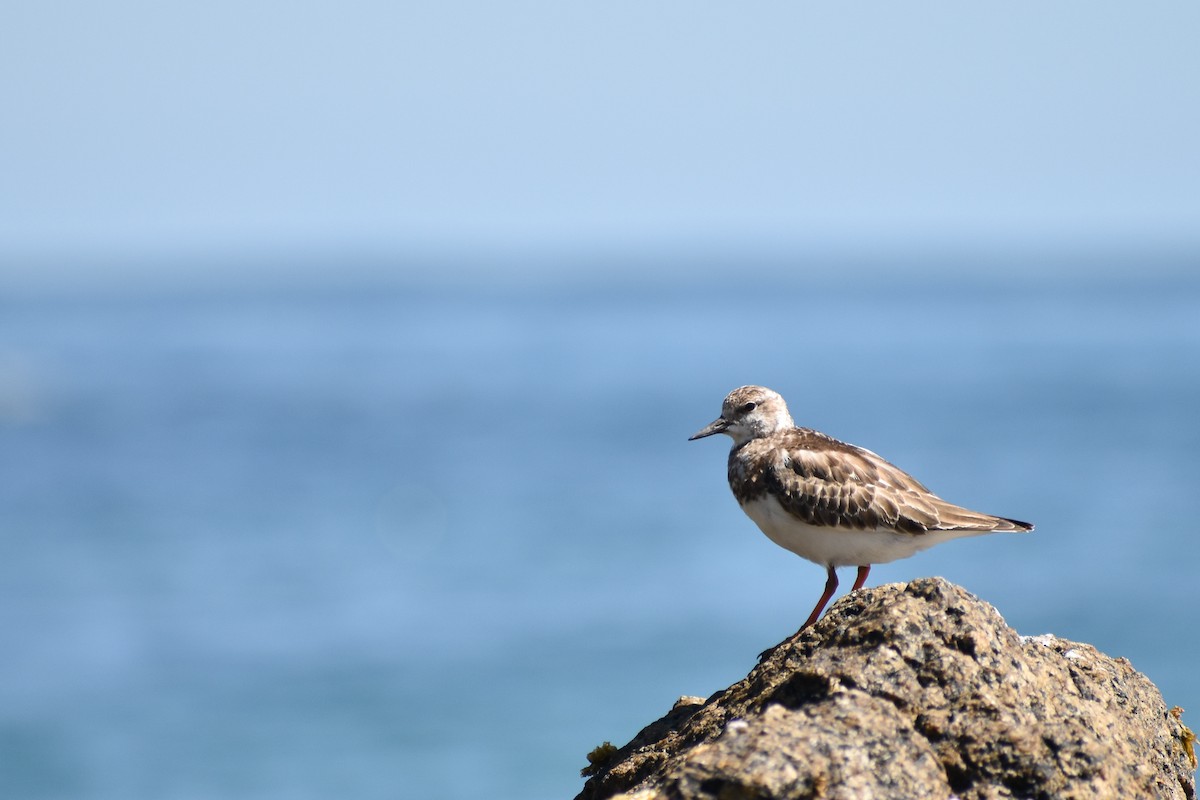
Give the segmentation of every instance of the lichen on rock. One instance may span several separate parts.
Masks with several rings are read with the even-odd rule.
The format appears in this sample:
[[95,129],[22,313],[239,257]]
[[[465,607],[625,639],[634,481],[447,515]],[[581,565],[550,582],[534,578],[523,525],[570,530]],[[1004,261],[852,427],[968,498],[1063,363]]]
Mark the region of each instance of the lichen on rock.
[[990,605],[940,578],[860,590],[840,600],[820,622],[775,648],[744,679],[702,703],[690,697],[599,764],[577,800],[597,800],[623,795],[691,800],[726,798],[925,798],[973,800],[1000,798],[1195,798],[1193,765],[1189,762],[1187,728],[1166,706],[1156,687],[1122,658],[1113,659],[1086,645],[1051,636],[1019,637]]

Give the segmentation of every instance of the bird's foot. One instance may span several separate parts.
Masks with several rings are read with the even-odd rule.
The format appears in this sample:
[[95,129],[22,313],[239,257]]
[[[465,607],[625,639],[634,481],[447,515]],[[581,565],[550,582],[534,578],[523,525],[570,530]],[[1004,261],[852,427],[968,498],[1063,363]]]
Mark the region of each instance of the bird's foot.
[[795,642],[810,625],[805,625],[795,633],[773,646],[761,652],[758,657],[758,663],[762,663],[769,655],[780,648]]

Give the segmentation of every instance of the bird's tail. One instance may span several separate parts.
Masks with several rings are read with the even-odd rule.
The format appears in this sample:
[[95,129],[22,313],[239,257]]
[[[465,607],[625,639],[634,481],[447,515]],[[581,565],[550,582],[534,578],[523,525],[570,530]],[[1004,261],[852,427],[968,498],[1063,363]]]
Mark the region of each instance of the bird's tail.
[[975,511],[946,503],[939,508],[937,529],[947,530],[975,531],[980,533],[993,532],[1028,532],[1034,529],[1033,524],[1018,520],[1000,517]]

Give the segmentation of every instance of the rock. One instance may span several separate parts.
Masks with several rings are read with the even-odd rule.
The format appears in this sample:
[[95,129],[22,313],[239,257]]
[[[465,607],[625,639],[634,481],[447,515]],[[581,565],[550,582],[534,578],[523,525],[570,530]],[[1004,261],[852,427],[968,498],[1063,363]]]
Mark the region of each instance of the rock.
[[1190,732],[1166,705],[1156,687],[1122,658],[1113,659],[1090,647],[1051,636],[1021,637],[1008,627],[995,608],[940,578],[857,591],[839,601],[817,624],[771,650],[745,679],[705,700],[685,698],[626,745],[587,769],[592,776],[576,799],[765,800],[769,798],[877,798],[989,800],[996,798],[1195,798]]

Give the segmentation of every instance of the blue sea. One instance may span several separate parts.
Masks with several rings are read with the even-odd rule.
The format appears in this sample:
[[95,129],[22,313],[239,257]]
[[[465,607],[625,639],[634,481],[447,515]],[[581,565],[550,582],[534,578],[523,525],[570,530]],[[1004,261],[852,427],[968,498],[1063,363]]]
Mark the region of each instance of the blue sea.
[[822,589],[823,570],[773,546],[738,509],[725,484],[726,439],[686,440],[717,415],[724,393],[743,383],[764,383],[785,395],[798,422],[873,449],[956,503],[1037,523],[1036,533],[957,541],[871,572],[873,585],[940,574],[992,603],[1021,634],[1053,633],[1129,659],[1199,728],[1200,498],[1200,258],[1166,265],[1129,258],[1115,267],[936,269],[917,263],[840,271],[815,262],[719,263],[696,272],[632,270],[559,279],[450,278],[402,264],[362,279],[184,284],[122,289],[70,288],[0,293],[0,796],[24,800],[388,798],[572,798],[588,751],[606,739],[620,745],[684,694],[708,695],[745,675],[759,651],[796,630]]

